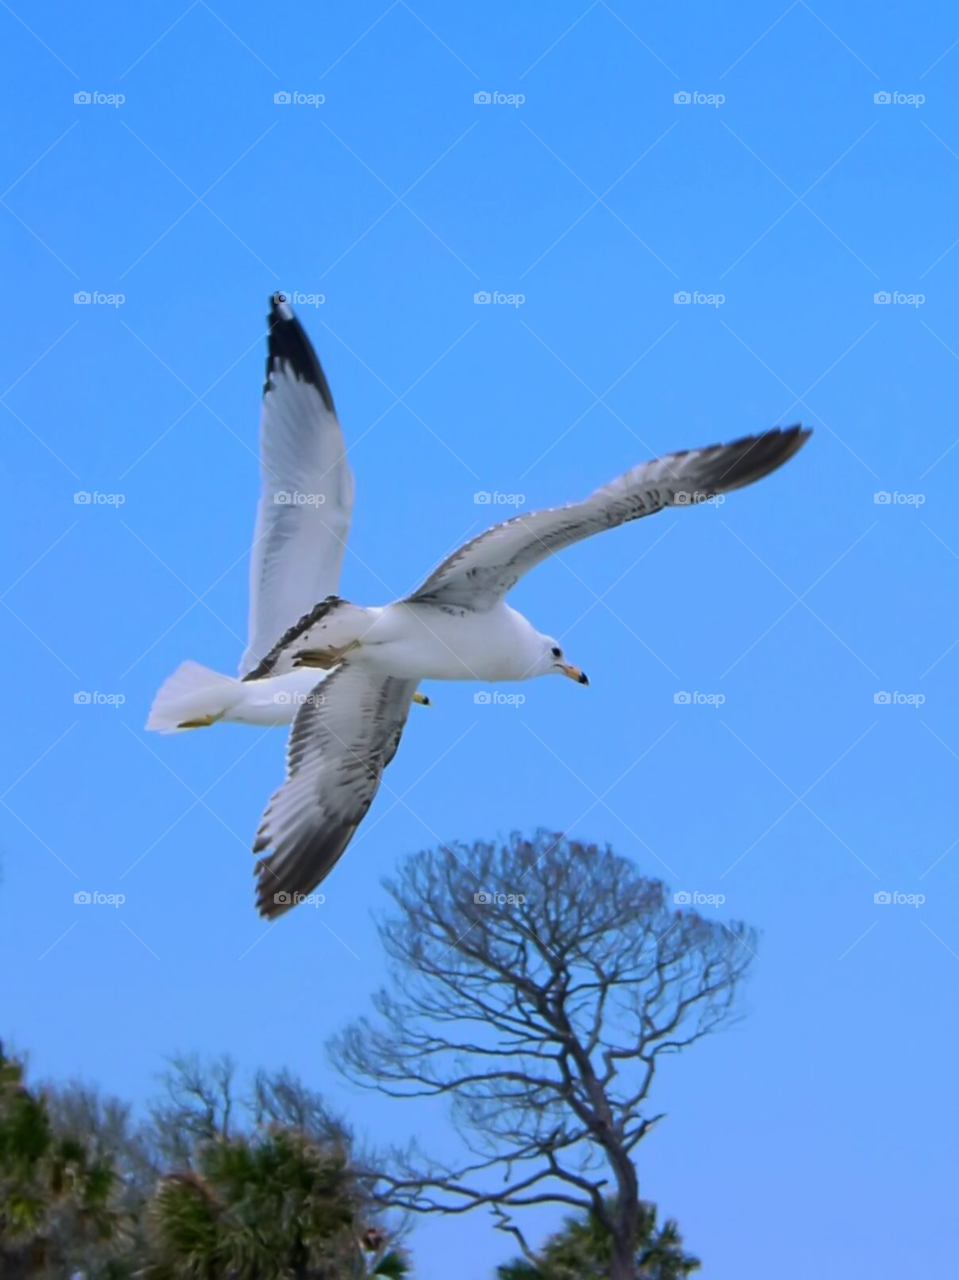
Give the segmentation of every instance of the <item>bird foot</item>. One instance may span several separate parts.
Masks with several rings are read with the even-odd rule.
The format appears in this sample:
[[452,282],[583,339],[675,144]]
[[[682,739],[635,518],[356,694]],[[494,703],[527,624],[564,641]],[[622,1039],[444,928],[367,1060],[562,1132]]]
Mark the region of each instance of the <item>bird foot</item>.
[[295,669],[304,667],[330,670],[341,662],[345,655],[356,645],[350,644],[345,646],[331,646],[324,649],[310,650],[301,650],[295,654],[292,665]]

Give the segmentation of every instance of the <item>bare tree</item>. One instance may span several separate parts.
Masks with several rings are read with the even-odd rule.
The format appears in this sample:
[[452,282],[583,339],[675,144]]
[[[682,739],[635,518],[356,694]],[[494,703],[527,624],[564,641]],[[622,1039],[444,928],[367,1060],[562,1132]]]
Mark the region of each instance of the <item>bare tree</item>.
[[451,1100],[454,1121],[472,1156],[457,1169],[441,1165],[413,1147],[399,1155],[386,1192],[392,1204],[414,1211],[455,1213],[487,1205],[532,1261],[533,1257],[512,1212],[526,1206],[553,1202],[591,1213],[610,1235],[611,1280],[634,1280],[641,1201],[634,1152],[659,1116],[648,1112],[647,1102],[659,1060],[696,1042],[730,1019],[738,986],[754,956],[755,933],[742,924],[724,924],[671,908],[663,882],[641,876],[629,862],[610,851],[540,832],[532,842],[515,836],[505,846],[446,847],[409,858],[396,882],[386,884],[399,912],[379,925],[392,966],[392,985],[373,999],[378,1018],[356,1021],[330,1046],[335,1064],[353,1081],[397,1097],[444,1096]]

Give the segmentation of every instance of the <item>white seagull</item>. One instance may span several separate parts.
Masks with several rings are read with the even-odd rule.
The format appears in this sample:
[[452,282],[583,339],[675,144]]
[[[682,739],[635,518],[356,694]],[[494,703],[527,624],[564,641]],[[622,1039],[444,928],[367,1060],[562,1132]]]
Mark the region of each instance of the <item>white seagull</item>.
[[[184,662],[162,686],[153,703],[146,727],[164,733],[206,727],[222,720],[268,726],[291,724],[301,706],[316,692],[329,673],[299,668],[257,679],[250,676],[278,641],[318,600],[337,591],[353,506],[354,484],[335,407],[324,373],[310,342],[281,293],[271,299],[267,359],[261,418],[261,487],[251,559],[248,645],[240,664],[239,678],[223,675],[193,661]],[[429,703],[423,695],[414,695],[417,701]]]
[[751,483],[774,471],[802,447],[811,432],[795,425],[720,445],[671,454],[636,466],[578,503],[519,515],[470,540],[442,562],[410,596],[385,606],[366,608],[329,595],[293,624],[245,679],[263,682],[313,671],[327,674],[321,698],[311,699],[298,710],[289,739],[286,780],[267,805],[255,842],[258,910],[265,917],[278,916],[308,894],[331,872],[371,805],[385,769],[395,755],[417,686],[422,679],[508,681],[559,674],[586,685],[587,676],[567,661],[559,644],[506,604],[505,597],[522,575],[553,554],[591,535],[672,506],[688,506]]

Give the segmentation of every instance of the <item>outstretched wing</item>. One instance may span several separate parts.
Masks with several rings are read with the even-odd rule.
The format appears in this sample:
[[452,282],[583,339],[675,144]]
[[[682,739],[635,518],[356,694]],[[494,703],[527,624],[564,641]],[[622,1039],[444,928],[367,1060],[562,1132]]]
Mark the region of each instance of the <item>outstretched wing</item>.
[[672,454],[640,464],[578,503],[517,516],[484,532],[452,553],[408,599],[412,601],[459,606],[482,612],[493,608],[526,572],[554,553],[592,535],[671,506],[688,505],[751,483],[777,469],[801,447],[811,432],[798,426],[774,430],[726,444]]
[[274,295],[268,320],[270,329],[261,421],[261,488],[251,562],[248,647],[239,666],[241,676],[254,669],[281,636],[320,599],[336,593],[351,519],[354,486],[341,431],[326,378],[310,342],[288,303]]
[[297,904],[298,895],[308,895],[331,872],[375,798],[383,771],[395,754],[418,682],[379,676],[359,664],[343,663],[319,686],[299,711],[293,723],[287,751],[287,778],[265,810],[253,849],[256,854],[272,851],[258,863],[257,904],[261,916],[275,917]]

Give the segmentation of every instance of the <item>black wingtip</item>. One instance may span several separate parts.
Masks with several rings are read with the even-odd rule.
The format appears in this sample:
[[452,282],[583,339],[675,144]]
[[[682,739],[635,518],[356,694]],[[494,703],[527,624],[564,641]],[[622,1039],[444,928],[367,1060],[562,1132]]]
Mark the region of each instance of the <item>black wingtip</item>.
[[267,318],[269,329],[264,396],[273,388],[275,375],[288,368],[297,380],[316,386],[327,410],[335,416],[335,406],[324,372],[311,343],[283,292],[274,292],[270,299],[270,312]]
[[801,449],[812,433],[811,428],[803,428],[800,423],[786,428],[776,427],[755,436],[744,437],[717,451],[716,468],[708,483],[717,493],[730,491],[753,483],[778,469]]
[[803,445],[808,438],[812,435],[813,431],[811,427],[804,428],[801,423],[796,423],[788,427],[779,427],[771,428],[767,435],[774,433],[781,435],[785,439],[791,439],[795,437],[797,440],[797,449]]

